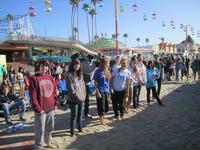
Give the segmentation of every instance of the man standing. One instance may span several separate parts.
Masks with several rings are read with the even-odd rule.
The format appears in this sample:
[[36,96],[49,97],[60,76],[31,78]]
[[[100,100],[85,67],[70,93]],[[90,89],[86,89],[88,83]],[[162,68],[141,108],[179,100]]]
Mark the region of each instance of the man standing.
[[35,140],[34,138],[35,146],[35,150],[39,150],[43,149],[44,145],[50,148],[57,149],[58,145],[53,144],[52,139],[52,132],[54,128],[54,112],[57,102],[57,98],[56,87],[54,83],[53,77],[49,74],[49,62],[46,60],[42,60],[44,61],[39,62],[38,68],[38,72],[31,78],[30,83],[30,98],[34,112],[35,112],[35,122],[34,120],[35,126]]
[[90,81],[91,83],[91,78],[92,74],[96,68],[96,66],[94,62],[93,61],[93,56],[89,55],[85,56],[86,55],[82,54],[82,60],[81,60],[83,72],[84,81],[86,85],[86,96],[85,100],[84,111],[85,117],[89,118],[93,118],[92,117],[89,113],[89,87],[87,85]]

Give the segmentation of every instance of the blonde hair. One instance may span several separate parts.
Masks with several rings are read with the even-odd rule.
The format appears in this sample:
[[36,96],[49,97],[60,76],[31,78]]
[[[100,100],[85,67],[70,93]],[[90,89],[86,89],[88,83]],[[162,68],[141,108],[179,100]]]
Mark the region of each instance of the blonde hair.
[[104,58],[100,60],[100,64],[99,68],[103,70],[106,77],[106,78],[110,80],[111,78],[111,74],[109,68],[109,64],[110,60],[105,58]]

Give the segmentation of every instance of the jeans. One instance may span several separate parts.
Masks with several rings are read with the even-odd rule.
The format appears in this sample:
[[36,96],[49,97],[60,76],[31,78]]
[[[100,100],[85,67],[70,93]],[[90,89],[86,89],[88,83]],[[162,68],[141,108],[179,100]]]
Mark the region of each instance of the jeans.
[[6,122],[10,122],[11,120],[10,115],[10,111],[12,110],[21,108],[20,111],[19,116],[22,117],[24,116],[25,111],[25,107],[26,105],[24,100],[20,100],[16,102],[14,102],[14,101],[10,103],[3,103],[2,106],[4,112],[5,120]]
[[48,112],[41,114],[35,112],[35,116],[34,125],[35,125],[34,130],[35,136],[34,138],[35,146],[34,146],[36,150],[39,150],[43,148],[45,142],[47,144],[52,144],[53,140],[52,139],[52,133],[54,129],[54,110],[49,110]]
[[29,105],[30,103],[30,97],[29,90],[25,90],[25,97],[26,105]]
[[77,121],[77,128],[80,130],[82,130],[82,123],[83,107],[83,102],[79,103],[81,104],[70,103],[71,113],[71,117],[70,128],[70,132],[72,136],[74,133],[74,131],[76,123]]
[[139,98],[141,89],[141,85],[136,85],[138,86],[133,86],[133,107],[136,109],[139,105]]

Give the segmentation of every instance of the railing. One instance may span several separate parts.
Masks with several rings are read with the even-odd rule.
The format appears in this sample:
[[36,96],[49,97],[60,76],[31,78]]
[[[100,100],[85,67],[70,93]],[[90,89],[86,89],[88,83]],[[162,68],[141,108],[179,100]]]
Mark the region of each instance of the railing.
[[52,42],[56,42],[57,44],[61,43],[66,42],[69,44],[78,44],[82,46],[95,52],[97,52],[97,50],[80,41],[67,38],[52,37],[40,36],[25,37],[16,35],[16,36],[14,35],[9,39],[8,40],[16,41],[14,40],[19,41],[17,40],[29,41],[39,41],[37,42],[41,41]]

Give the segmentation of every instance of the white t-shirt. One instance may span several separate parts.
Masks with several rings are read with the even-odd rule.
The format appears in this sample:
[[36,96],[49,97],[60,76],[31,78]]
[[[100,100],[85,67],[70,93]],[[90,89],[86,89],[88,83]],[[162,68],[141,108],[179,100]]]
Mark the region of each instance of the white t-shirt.
[[118,68],[118,70],[116,70],[112,72],[113,82],[113,89],[116,91],[122,91],[126,89],[127,85],[127,80],[130,79],[131,75],[130,71],[126,69],[124,70],[120,69],[120,72]]
[[114,72],[120,68],[122,66],[119,64],[114,64],[112,68],[112,72]]

